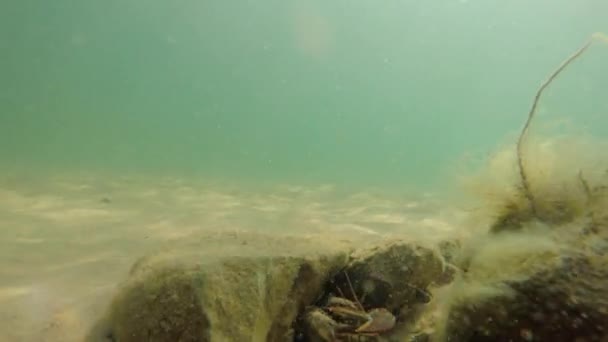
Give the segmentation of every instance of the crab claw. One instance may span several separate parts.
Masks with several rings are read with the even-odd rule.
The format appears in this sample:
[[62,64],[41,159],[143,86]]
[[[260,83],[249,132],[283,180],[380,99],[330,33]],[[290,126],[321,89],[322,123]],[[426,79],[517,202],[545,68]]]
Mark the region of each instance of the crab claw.
[[355,330],[355,332],[360,333],[380,333],[391,330],[396,324],[396,319],[394,315],[388,310],[383,308],[375,309],[368,312],[370,319]]
[[327,315],[320,309],[314,308],[308,311],[306,315],[306,322],[309,329],[309,333],[315,335],[319,337],[321,341],[332,342],[336,340],[335,330],[341,326]]

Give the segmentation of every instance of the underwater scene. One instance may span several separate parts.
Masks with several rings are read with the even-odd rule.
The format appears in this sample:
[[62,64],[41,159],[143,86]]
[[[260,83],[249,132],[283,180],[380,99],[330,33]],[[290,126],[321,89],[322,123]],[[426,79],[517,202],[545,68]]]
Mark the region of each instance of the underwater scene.
[[1,2],[0,8],[0,341],[171,342],[524,341],[608,342],[608,2],[604,0],[413,0],[369,1],[269,0],[265,1],[175,0],[38,1],[22,0]]

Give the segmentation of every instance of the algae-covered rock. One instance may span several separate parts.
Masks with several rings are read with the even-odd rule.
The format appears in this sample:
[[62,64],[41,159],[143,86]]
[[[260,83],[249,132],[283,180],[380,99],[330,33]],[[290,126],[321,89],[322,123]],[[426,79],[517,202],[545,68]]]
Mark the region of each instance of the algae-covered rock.
[[375,247],[358,250],[353,253],[347,266],[330,279],[318,301],[312,304],[317,310],[302,312],[296,325],[296,333],[302,341],[323,342],[332,341],[338,326],[351,323],[331,320],[331,311],[325,307],[329,298],[337,296],[359,303],[368,311],[380,308],[392,313],[396,319],[395,326],[386,331],[379,331],[379,336],[358,336],[350,338],[361,338],[367,341],[402,340],[407,336],[417,334],[414,330],[421,313],[426,309],[426,304],[432,300],[428,288],[433,283],[440,282],[446,270],[444,261],[438,249],[432,248],[406,241],[392,241]]
[[305,303],[313,302],[330,274],[343,267],[347,261],[347,253],[334,253],[329,255],[310,257],[231,257],[212,260],[197,260],[196,256],[181,257],[162,255],[142,259],[134,266],[129,278],[116,295],[105,317],[90,334],[91,341],[231,341],[288,341],[292,322]]
[[477,246],[466,258],[466,267],[442,298],[444,302],[442,323],[435,336],[435,341],[608,341],[608,256],[605,252],[606,240],[600,233],[606,230],[601,226],[596,234],[582,234],[586,224],[584,219],[572,224],[547,227],[530,223],[520,232],[492,233],[476,242]]
[[346,297],[353,299],[346,277],[350,278],[354,292],[366,309],[381,307],[392,311],[397,319],[397,326],[390,334],[403,336],[403,327],[413,325],[419,312],[430,299],[427,287],[445,274],[445,264],[438,250],[405,241],[379,242],[377,247],[351,252],[337,250],[319,254],[283,256],[279,255],[242,257],[201,255],[195,252],[158,254],[140,259],[133,267],[126,282],[119,288],[107,312],[89,335],[89,341],[160,341],[312,341],[304,330],[302,316],[309,308],[319,305],[332,292],[340,291]]
[[352,284],[359,297],[364,297],[364,301],[371,306],[381,306],[398,313],[403,309],[407,310],[417,303],[429,301],[426,290],[431,283],[439,279],[444,273],[444,263],[440,254],[434,249],[412,243],[399,241],[368,249],[355,252],[345,271],[354,280]]
[[109,313],[98,325],[89,338],[93,341],[210,341],[210,320],[202,305],[200,292],[204,279],[201,273],[194,269],[180,268],[162,268],[153,270],[144,275],[134,275],[115,298]]
[[464,302],[451,307],[444,338],[450,341],[608,341],[608,269],[608,257],[599,255],[589,256],[580,255],[567,258],[557,267],[548,267],[523,281],[504,281],[509,292],[481,301]]

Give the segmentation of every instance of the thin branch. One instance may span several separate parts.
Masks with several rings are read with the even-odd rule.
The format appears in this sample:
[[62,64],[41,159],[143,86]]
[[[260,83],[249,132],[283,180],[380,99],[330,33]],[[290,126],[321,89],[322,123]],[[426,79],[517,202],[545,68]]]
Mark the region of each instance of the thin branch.
[[532,192],[528,176],[524,166],[523,153],[523,143],[528,131],[531,122],[535,115],[539,101],[544,91],[565,68],[572,62],[584,53],[594,40],[600,40],[608,42],[608,36],[602,33],[594,33],[590,39],[580,48],[563,62],[549,77],[541,86],[537,91],[531,108],[524,126],[520,134],[517,144],[517,150],[518,166],[524,195],[529,202],[532,213],[535,217],[537,214],[537,208],[534,195]]
[[344,272],[345,276],[349,287],[352,295],[355,301],[359,308],[363,311],[365,311],[355,292],[349,277],[347,272],[345,270]]

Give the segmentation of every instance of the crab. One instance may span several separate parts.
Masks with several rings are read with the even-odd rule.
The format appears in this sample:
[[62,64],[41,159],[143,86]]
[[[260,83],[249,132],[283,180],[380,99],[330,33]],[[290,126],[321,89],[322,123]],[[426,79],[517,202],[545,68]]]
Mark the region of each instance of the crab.
[[327,301],[326,305],[321,308],[317,307],[309,307],[305,316],[305,319],[311,333],[316,336],[320,341],[327,342],[358,341],[376,341],[378,336],[393,329],[396,323],[396,318],[390,311],[384,308],[374,308],[366,311],[358,300],[347,274],[345,273],[354,301],[344,298],[344,296],[330,296]]

